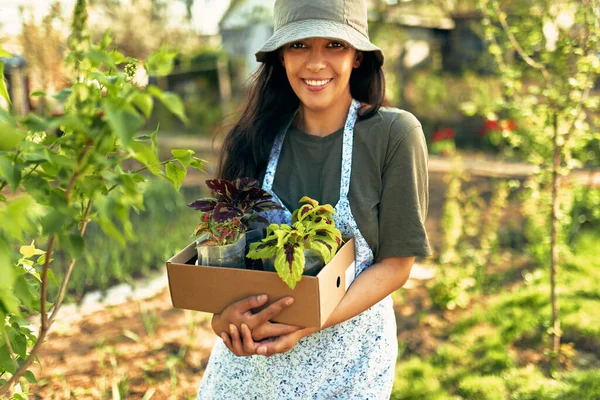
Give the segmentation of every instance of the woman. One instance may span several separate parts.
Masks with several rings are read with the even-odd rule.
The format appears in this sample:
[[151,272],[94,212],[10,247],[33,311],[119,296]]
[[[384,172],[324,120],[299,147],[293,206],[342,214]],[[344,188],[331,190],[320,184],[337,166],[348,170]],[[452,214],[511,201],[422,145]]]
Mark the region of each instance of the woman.
[[219,171],[220,178],[257,177],[284,209],[269,212],[267,216],[274,223],[289,223],[300,198],[306,194],[322,203],[335,204],[336,222],[343,235],[356,238],[356,278],[322,330],[306,329],[268,321],[294,299],[282,299],[257,314],[251,311],[267,302],[266,296],[251,297],[230,306],[212,320],[212,328],[220,338],[213,349],[197,399],[332,399],[382,399],[390,397],[397,354],[396,324],[390,294],[405,284],[416,256],[428,256],[430,251],[424,224],[428,201],[427,155],[421,124],[409,112],[383,107],[385,86],[382,70],[383,54],[368,38],[366,5],[364,0],[277,0],[275,4],[275,33],[255,56],[263,63],[258,71],[241,119],[225,139]]

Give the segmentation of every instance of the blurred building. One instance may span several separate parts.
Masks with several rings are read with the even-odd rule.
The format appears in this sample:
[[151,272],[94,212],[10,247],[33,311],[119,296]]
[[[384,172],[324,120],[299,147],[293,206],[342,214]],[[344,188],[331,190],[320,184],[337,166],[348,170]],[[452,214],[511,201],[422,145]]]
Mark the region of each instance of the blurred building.
[[243,79],[258,67],[259,63],[256,62],[254,54],[268,39],[273,34],[273,12],[274,0],[232,0],[219,25],[223,48],[229,57],[237,59],[243,63],[241,70]]
[[[30,110],[29,99],[28,94],[29,90],[28,85],[28,80],[26,72],[26,64],[24,58],[19,56],[15,56],[11,58],[0,58],[0,62],[3,62],[5,66],[4,73],[4,79],[6,80],[9,96],[11,100],[14,111],[19,115],[26,115]],[[4,99],[0,98],[3,102]]]

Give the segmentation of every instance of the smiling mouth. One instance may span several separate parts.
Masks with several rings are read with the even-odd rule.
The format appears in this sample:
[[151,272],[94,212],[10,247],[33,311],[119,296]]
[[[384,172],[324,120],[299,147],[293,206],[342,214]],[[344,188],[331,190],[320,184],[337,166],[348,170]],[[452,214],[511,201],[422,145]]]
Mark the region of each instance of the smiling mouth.
[[309,80],[301,78],[308,86],[317,88],[322,87],[326,85],[334,79],[315,80]]

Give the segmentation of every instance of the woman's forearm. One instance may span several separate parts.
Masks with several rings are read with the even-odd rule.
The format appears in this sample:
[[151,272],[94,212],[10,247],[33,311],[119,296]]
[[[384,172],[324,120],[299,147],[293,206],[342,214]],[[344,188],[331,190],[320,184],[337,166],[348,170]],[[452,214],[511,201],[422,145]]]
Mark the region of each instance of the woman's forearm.
[[344,296],[327,321],[323,329],[338,324],[355,316],[366,310],[383,299],[390,294],[404,285],[408,279],[411,268],[414,262],[415,257],[397,257],[382,259],[362,272],[354,281]]

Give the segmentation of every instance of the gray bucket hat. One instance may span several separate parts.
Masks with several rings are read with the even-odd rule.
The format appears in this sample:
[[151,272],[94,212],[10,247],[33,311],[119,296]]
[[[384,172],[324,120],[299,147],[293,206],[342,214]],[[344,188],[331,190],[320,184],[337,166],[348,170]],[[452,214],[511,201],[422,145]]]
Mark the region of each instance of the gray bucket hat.
[[276,0],[274,7],[274,33],[271,37],[255,55],[258,62],[264,62],[267,53],[274,51],[286,44],[299,40],[314,37],[320,37],[343,40],[358,50],[374,52],[379,62],[383,65],[384,57],[381,49],[370,42],[368,33],[366,0]]

